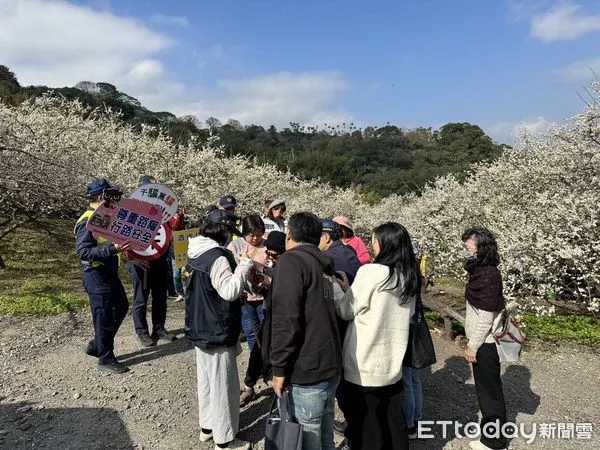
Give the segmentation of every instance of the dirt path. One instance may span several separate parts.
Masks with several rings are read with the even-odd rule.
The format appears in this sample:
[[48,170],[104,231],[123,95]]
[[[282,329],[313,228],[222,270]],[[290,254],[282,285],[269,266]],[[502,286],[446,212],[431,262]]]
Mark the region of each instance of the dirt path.
[[[122,361],[131,367],[131,371],[123,376],[102,375],[97,371],[94,359],[83,354],[83,347],[92,332],[89,314],[79,313],[45,318],[0,318],[0,448],[14,449],[27,448],[88,449],[113,448],[163,449],[214,448],[209,444],[200,444],[198,440],[197,407],[195,389],[195,359],[190,347],[184,339],[149,349],[140,349],[135,338],[131,317],[127,318],[116,339],[116,349]],[[600,357],[587,351],[564,347],[547,351],[538,350],[525,353],[521,365],[507,367],[503,377],[510,419],[525,424],[528,432],[532,423],[586,422],[594,425],[592,440],[538,439],[530,446],[521,437],[512,441],[511,448],[553,449],[584,448],[600,448],[600,400],[599,387]],[[470,371],[457,345],[434,335],[439,363],[423,372],[426,419],[470,421],[477,419],[477,405],[474,387],[468,380]],[[240,437],[251,441],[260,450],[265,417],[272,391],[266,388],[259,400],[242,410]],[[439,448],[456,449],[467,448],[468,438],[443,437],[438,426],[436,438],[415,442],[413,449]],[[183,305],[170,303],[168,326],[182,335]],[[239,357],[240,373],[244,373],[248,352]]]

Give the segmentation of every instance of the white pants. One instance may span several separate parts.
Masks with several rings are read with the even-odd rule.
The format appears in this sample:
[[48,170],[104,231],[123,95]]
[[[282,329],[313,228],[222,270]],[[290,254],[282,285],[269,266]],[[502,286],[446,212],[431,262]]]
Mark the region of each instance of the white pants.
[[233,441],[239,430],[240,385],[236,359],[236,347],[221,347],[213,349],[206,349],[195,347],[196,353],[199,418],[200,428],[213,430],[213,439],[216,444],[222,444]]

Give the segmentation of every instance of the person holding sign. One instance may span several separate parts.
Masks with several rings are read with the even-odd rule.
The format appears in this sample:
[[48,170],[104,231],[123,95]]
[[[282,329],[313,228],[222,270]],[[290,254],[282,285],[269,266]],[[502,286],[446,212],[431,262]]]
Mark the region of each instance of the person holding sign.
[[[174,341],[174,336],[165,329],[167,306],[167,298],[170,257],[168,250],[156,259],[147,262],[144,266],[133,263],[128,264],[128,268],[132,281],[134,294],[132,314],[136,333],[140,342],[143,347],[153,347],[159,339]],[[147,318],[147,305],[150,294],[152,294],[152,318],[153,332],[150,336]],[[140,186],[157,182],[153,177],[147,175],[140,177]]]
[[82,273],[82,280],[85,290],[89,297],[95,335],[94,339],[89,342],[85,351],[88,355],[98,357],[98,367],[101,371],[117,374],[127,372],[128,368],[119,363],[114,354],[114,338],[128,310],[128,302],[124,288],[118,274],[119,256],[130,247],[128,243],[118,244],[113,244],[101,236],[96,236],[86,228],[88,220],[102,203],[116,194],[120,197],[121,193],[112,187],[108,181],[102,178],[92,181],[87,187],[87,197],[90,201],[89,209],[80,216],[75,226],[76,248],[77,257],[81,260],[83,268]]

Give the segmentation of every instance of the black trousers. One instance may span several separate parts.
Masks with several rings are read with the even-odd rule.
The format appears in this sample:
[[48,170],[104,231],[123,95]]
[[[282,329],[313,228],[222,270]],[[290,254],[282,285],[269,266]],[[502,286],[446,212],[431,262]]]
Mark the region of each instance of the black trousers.
[[162,258],[152,262],[147,272],[132,263],[128,263],[128,268],[132,281],[134,294],[132,315],[136,332],[139,335],[149,333],[147,318],[147,304],[151,292],[152,295],[152,315],[153,335],[157,330],[164,329],[165,326],[167,307],[168,269]]
[[403,450],[409,448],[408,432],[403,411],[403,383],[402,380],[392,385],[381,387],[362,387],[346,381],[343,394],[352,400],[352,406],[344,412],[348,425],[347,431],[352,450]]
[[483,431],[485,424],[497,421],[499,428],[507,422],[505,402],[500,374],[500,363],[496,345],[492,343],[485,343],[479,349],[477,353],[477,363],[473,364],[473,371],[477,396],[482,416],[481,425],[482,433],[480,441],[485,445],[493,449],[501,449],[506,448],[507,444],[506,439],[500,435],[500,438],[489,438],[484,435]]
[[114,351],[114,339],[117,332],[128,311],[128,303],[125,291],[116,271],[111,271],[104,268],[97,268],[84,271],[82,277],[84,288],[89,297],[95,335],[93,346],[101,363],[107,363],[115,359]]

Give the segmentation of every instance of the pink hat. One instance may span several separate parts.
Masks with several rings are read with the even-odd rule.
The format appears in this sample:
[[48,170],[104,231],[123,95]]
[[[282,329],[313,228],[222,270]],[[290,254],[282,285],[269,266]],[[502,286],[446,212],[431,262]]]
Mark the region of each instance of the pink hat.
[[334,219],[332,220],[340,225],[352,230],[352,227],[348,218],[343,216],[339,216],[332,218]]

